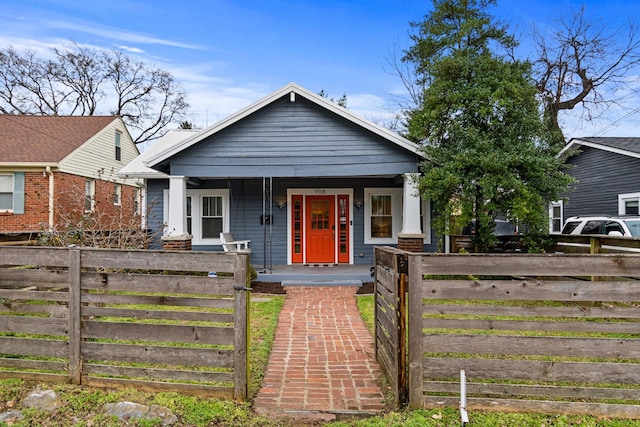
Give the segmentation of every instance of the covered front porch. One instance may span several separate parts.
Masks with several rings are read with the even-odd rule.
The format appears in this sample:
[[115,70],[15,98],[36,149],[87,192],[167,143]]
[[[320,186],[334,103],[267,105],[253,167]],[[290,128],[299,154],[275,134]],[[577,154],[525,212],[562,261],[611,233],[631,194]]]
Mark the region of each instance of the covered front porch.
[[[408,240],[417,242],[416,250],[422,252],[430,243],[430,204],[419,197],[414,174],[384,177],[304,178],[244,178],[220,180],[202,179],[197,184],[191,184],[188,177],[169,176],[169,190],[163,190],[165,195],[164,212],[161,218],[166,227],[165,239],[183,238],[193,239],[192,248],[196,250],[219,250],[221,243],[218,238],[221,232],[232,234],[234,239],[250,241],[251,260],[256,271],[271,270],[274,265],[314,266],[319,265],[358,265],[371,266],[374,245],[400,245]],[[169,200],[186,200],[186,203],[169,203]]]

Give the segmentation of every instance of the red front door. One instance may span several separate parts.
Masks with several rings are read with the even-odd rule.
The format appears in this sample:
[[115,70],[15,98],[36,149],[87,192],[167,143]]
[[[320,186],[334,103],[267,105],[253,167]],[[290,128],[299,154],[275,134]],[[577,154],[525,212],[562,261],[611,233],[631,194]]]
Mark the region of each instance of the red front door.
[[306,255],[307,253],[306,261],[309,263],[335,263],[335,196],[306,196]]

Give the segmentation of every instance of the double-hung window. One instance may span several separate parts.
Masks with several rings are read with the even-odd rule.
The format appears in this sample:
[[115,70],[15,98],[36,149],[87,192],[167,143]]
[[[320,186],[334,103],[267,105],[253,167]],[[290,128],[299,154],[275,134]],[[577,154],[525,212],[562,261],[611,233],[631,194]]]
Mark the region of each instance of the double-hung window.
[[[364,200],[365,234],[364,243],[369,244],[397,244],[398,240],[398,234],[401,232],[403,223],[403,188],[364,188]],[[431,203],[427,200],[420,200],[420,225],[425,244],[431,243]]]
[[12,173],[8,173],[0,174],[0,212],[9,212],[15,214],[25,214],[25,172],[14,172]]
[[223,212],[223,200],[222,196],[215,196],[203,195],[200,200],[201,202],[201,233],[202,239],[208,239],[219,238],[220,233],[223,232],[223,221],[224,217]]
[[640,213],[639,207],[640,205],[640,193],[629,193],[625,194],[618,194],[618,215],[628,215],[638,216]]
[[192,196],[187,196],[186,199],[187,204],[186,207],[186,212],[187,232],[188,234],[193,235],[193,229],[192,222],[193,218],[192,209]]
[[392,196],[388,194],[380,194],[378,195],[371,195],[370,199],[371,207],[371,214],[370,218],[371,224],[371,232],[370,237],[375,238],[393,238],[393,226],[392,203]]
[[0,211],[13,211],[14,178],[12,174],[0,174]]
[[116,130],[115,135],[115,160],[117,161],[121,161],[122,159],[122,155],[121,140],[122,132]]
[[559,233],[562,231],[563,223],[563,201],[558,201],[556,202],[552,202],[549,207],[549,233]]
[[397,236],[402,226],[402,188],[365,188],[364,193],[365,201],[364,205],[365,211],[365,243],[372,244],[393,243],[397,243]]
[[94,210],[95,202],[95,180],[91,179],[85,179],[84,202],[84,208],[85,212],[91,212]]
[[120,184],[114,184],[114,186],[113,201],[114,205],[121,205],[122,201],[122,185]]
[[[225,232],[229,230],[229,191],[225,189],[188,189],[186,195],[186,213],[187,232],[193,236],[192,245],[207,245],[220,244],[220,233]],[[169,191],[165,189],[164,204],[164,222],[168,224],[169,218]]]

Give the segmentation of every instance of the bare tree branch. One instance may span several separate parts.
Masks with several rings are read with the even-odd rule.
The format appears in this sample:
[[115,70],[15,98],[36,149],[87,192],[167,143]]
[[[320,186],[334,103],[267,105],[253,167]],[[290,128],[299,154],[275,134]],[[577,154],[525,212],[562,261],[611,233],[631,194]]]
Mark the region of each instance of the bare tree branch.
[[119,51],[101,51],[72,45],[65,48],[53,49],[53,60],[44,60],[31,51],[19,52],[10,47],[0,51],[0,112],[7,114],[75,115],[88,116],[102,114],[120,115],[129,128],[136,143],[140,143],[161,137],[170,123],[180,123],[188,109],[185,92],[170,73],[132,58]]
[[578,106],[582,106],[588,119],[592,119],[594,115],[607,110],[612,105],[618,103],[614,93],[616,89],[629,88],[627,77],[638,70],[640,63],[640,41],[634,24],[630,21],[626,34],[623,27],[611,31],[604,25],[597,25],[585,17],[584,7],[572,15],[559,20],[559,28],[548,37],[534,31],[534,38],[538,51],[538,59],[534,62],[538,89],[542,97],[551,130],[561,133],[558,117],[560,111],[573,109]]
[[7,114],[31,114],[54,115],[59,114],[62,107],[68,100],[69,95],[62,88],[58,81],[58,71],[55,63],[39,59],[33,51],[27,51],[21,54],[11,47],[0,52],[0,111]]
[[398,76],[408,95],[403,97],[396,96],[402,109],[407,110],[415,108],[422,104],[422,95],[425,89],[424,85],[419,84],[416,77],[416,73],[414,73],[409,62],[402,59],[394,49],[387,54],[386,61],[389,68],[388,73]]
[[74,45],[72,49],[54,49],[57,61],[57,77],[61,84],[65,86],[74,100],[74,104],[71,115],[95,115],[98,110],[98,106],[105,95],[101,88],[107,77],[104,73],[105,66],[104,61],[104,56],[97,51]]

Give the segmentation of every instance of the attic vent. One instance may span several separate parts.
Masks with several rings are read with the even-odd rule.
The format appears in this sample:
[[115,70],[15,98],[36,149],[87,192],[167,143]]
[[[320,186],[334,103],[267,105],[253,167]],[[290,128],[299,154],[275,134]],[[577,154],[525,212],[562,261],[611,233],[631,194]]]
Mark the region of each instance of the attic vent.
[[295,92],[291,91],[293,92],[290,92],[290,102],[293,103],[295,102]]

